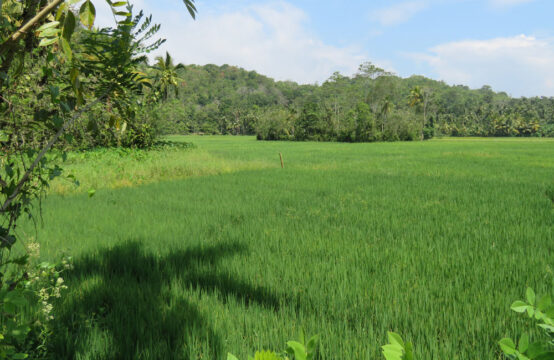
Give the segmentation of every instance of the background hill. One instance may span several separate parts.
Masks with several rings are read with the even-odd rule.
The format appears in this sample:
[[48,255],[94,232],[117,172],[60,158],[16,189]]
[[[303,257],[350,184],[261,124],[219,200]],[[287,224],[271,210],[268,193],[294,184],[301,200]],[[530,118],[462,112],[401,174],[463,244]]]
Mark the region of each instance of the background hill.
[[402,78],[386,72],[369,63],[361,64],[359,73],[348,77],[335,72],[324,84],[300,85],[294,82],[275,81],[258,73],[227,65],[188,65],[177,71],[179,79],[178,91],[171,92],[166,101],[158,105],[153,113],[159,122],[163,133],[256,134],[263,139],[300,139],[357,141],[388,140],[417,138],[424,128],[429,128],[428,133],[457,136],[554,136],[554,98],[513,98],[503,92],[497,93],[487,86],[474,90],[462,85],[453,86],[421,76]]

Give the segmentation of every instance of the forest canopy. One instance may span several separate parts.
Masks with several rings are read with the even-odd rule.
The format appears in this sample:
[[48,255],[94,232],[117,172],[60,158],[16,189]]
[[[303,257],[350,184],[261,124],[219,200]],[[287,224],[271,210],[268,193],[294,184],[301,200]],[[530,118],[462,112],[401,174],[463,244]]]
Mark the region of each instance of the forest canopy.
[[494,92],[488,85],[476,90],[460,85],[453,86],[421,76],[402,78],[365,62],[353,76],[345,76],[337,72],[321,85],[302,85],[289,81],[276,81],[258,73],[227,65],[185,65],[176,70],[179,81],[175,91],[167,96],[154,113],[162,133],[256,134],[260,140],[331,140],[346,141],[413,140],[434,135],[457,136],[554,136],[554,97],[514,98],[503,92]]

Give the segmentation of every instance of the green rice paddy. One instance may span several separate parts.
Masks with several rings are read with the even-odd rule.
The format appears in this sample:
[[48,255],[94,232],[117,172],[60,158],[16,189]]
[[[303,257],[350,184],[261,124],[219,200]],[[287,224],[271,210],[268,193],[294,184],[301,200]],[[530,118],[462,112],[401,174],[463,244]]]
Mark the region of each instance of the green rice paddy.
[[[195,148],[148,152],[122,157],[106,151],[91,155],[71,155],[67,167],[84,183],[78,190],[58,182],[43,205],[44,228],[39,226],[37,235],[44,259],[55,259],[62,253],[72,254],[75,268],[64,276],[69,289],[55,308],[52,351],[61,359],[224,359],[228,351],[242,358],[258,349],[282,349],[286,341],[297,337],[299,333],[320,334],[320,359],[381,359],[380,346],[386,343],[386,331],[396,331],[415,344],[417,359],[502,359],[497,343],[504,336],[515,336],[534,326],[508,309],[513,301],[522,298],[527,285],[541,295],[552,290],[554,274],[554,205],[545,193],[554,186],[554,140],[495,139],[440,139],[427,142],[367,144],[260,142],[251,137],[173,137],[175,141],[193,142]],[[32,225],[19,230],[34,238]],[[93,198],[85,193],[91,186],[98,190]],[[281,169],[279,153],[283,153],[285,168]]]

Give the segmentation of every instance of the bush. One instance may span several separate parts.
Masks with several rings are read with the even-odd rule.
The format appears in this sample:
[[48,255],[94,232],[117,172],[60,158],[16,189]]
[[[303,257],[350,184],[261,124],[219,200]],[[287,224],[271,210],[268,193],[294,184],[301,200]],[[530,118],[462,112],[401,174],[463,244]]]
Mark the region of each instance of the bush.
[[71,268],[71,258],[63,257],[59,263],[55,264],[44,262],[39,262],[39,243],[29,243],[26,250],[27,254],[2,264],[2,272],[6,274],[0,286],[0,338],[0,359],[24,359],[28,357],[35,359],[44,358],[47,354],[47,342],[52,333],[50,322],[54,319],[53,300],[61,297],[63,292],[67,288],[61,275],[65,271]]
[[543,337],[531,343],[529,333],[522,334],[516,347],[515,342],[510,338],[505,338],[500,340],[499,344],[502,350],[508,359],[519,360],[527,360],[531,359],[538,360],[550,360],[554,359],[554,305],[550,296],[547,294],[538,299],[532,289],[528,288],[526,292],[526,301],[517,300],[511,305],[511,309],[516,313],[527,314],[529,318],[537,322],[537,326],[542,330]]
[[262,113],[257,124],[256,135],[258,140],[292,140],[294,136],[294,128],[293,124],[294,120],[294,114],[287,110],[275,108],[276,109],[271,109]]
[[425,127],[423,130],[423,139],[426,140],[432,139],[435,135],[435,129],[432,127]]

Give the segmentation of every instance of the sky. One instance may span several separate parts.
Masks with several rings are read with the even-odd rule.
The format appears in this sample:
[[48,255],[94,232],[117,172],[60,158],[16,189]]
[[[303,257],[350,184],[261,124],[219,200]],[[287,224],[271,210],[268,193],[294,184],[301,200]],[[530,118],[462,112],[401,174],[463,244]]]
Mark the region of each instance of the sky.
[[[476,89],[488,84],[496,91],[503,91],[515,97],[526,96],[554,96],[554,0],[297,0],[293,1],[237,0],[197,0],[198,15],[195,21],[190,17],[181,0],[130,0],[135,7],[153,15],[153,21],[162,25],[159,35],[168,40],[154,55],[161,55],[168,51],[176,61],[186,64],[229,64],[252,70],[279,80],[291,80],[300,83],[322,83],[337,71],[344,75],[353,75],[362,62],[369,61],[400,76],[422,75],[451,84],[462,84]],[[98,25],[113,24],[112,17],[101,1],[98,5]]]

